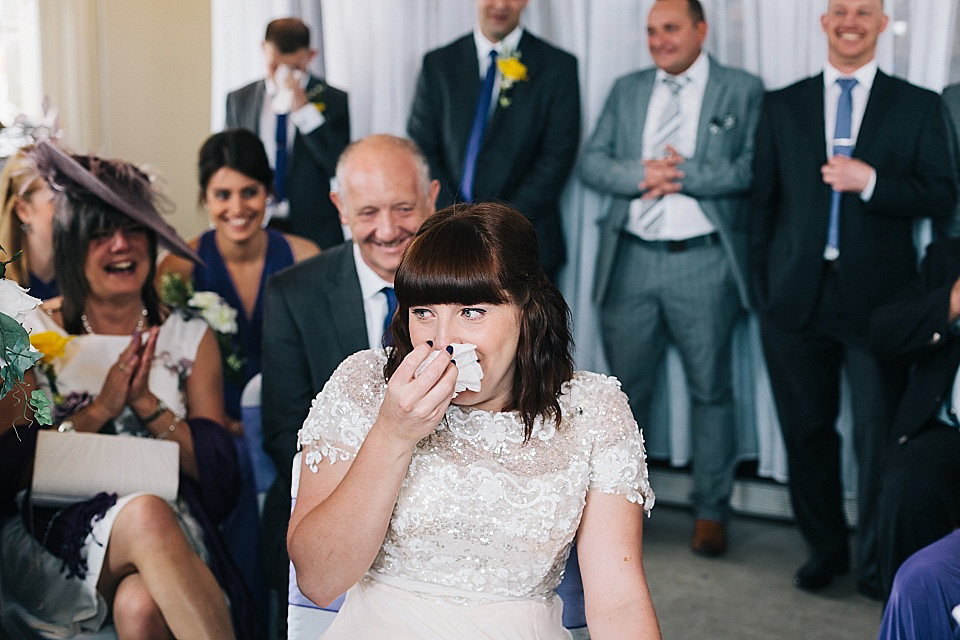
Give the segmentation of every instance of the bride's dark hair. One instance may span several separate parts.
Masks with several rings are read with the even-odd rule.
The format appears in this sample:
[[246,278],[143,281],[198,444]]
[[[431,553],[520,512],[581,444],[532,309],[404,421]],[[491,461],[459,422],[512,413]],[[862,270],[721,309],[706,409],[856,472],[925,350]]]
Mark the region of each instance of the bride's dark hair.
[[520,310],[520,331],[511,401],[503,410],[518,410],[525,427],[525,437],[529,438],[537,416],[561,422],[559,399],[562,385],[573,377],[572,343],[568,307],[560,292],[545,276],[539,264],[535,231],[530,222],[515,209],[504,204],[488,202],[475,204],[457,204],[442,210],[427,219],[407,249],[396,273],[395,288],[399,305],[391,328],[394,347],[389,349],[385,375],[388,380],[413,348],[410,337],[408,311],[412,307],[431,304],[515,304]]

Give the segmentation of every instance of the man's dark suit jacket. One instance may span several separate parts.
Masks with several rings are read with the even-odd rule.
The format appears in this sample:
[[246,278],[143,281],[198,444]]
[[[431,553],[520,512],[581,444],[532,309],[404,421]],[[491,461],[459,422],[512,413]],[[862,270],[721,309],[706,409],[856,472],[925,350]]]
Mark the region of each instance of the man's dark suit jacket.
[[290,509],[291,464],[297,449],[297,433],[308,413],[312,401],[338,366],[347,356],[369,347],[362,294],[353,256],[352,242],[347,241],[275,274],[266,283],[264,299],[264,337],[262,361],[262,413],[263,447],[275,463],[278,475],[267,496],[263,512],[266,571],[271,586],[286,585],[287,568],[286,535]]
[[960,275],[960,239],[949,239],[929,245],[921,270],[908,285],[874,313],[870,327],[871,347],[878,353],[889,357],[902,358],[916,363],[894,421],[892,434],[895,442],[902,445],[925,428],[931,419],[936,418],[941,405],[950,391],[960,363],[960,336],[950,327],[949,316],[951,287]]
[[[319,93],[316,100],[324,103],[325,123],[308,134],[295,133],[287,171],[287,195],[289,203],[288,231],[316,242],[322,249],[341,243],[344,239],[337,210],[329,198],[330,180],[334,175],[337,160],[350,141],[350,133],[347,94],[311,76],[306,87],[308,95]],[[265,80],[260,80],[229,93],[226,104],[226,128],[246,128],[260,136],[259,128],[266,87]]]
[[[917,258],[912,239],[912,220],[925,216],[941,219],[951,212],[956,196],[940,96],[878,71],[869,96],[853,155],[876,169],[876,186],[871,199],[865,204],[856,193],[845,193],[842,198],[840,225],[839,289],[856,334],[866,336],[870,312],[894,292],[902,288],[915,272]],[[753,210],[750,229],[752,286],[756,307],[768,320],[785,329],[799,330],[810,317],[818,296],[829,215],[831,191],[822,179],[820,168],[826,161],[823,78],[822,73],[766,95],[755,142]]]
[[[509,91],[511,103],[506,108],[498,103],[485,131],[478,158],[474,186],[474,200],[500,200],[512,205],[533,222],[537,232],[541,263],[548,272],[562,265],[566,256],[559,212],[559,199],[572,168],[580,138],[580,99],[576,57],[542,41],[524,30],[518,46],[521,61],[527,68],[528,80],[515,83]],[[427,157],[433,177],[441,182],[437,205],[438,209],[459,201],[459,187],[466,149],[481,84],[476,47],[471,33],[444,47],[430,52],[424,58],[407,131]]]

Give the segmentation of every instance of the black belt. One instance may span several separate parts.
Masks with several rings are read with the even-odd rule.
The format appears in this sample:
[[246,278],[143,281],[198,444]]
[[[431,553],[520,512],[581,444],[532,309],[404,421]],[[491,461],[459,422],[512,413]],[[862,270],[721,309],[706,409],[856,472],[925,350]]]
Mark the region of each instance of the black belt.
[[628,232],[623,232],[625,237],[638,243],[647,248],[664,251],[672,253],[677,252],[681,252],[695,248],[711,246],[720,244],[720,237],[718,232],[713,232],[708,234],[680,240],[647,240]]

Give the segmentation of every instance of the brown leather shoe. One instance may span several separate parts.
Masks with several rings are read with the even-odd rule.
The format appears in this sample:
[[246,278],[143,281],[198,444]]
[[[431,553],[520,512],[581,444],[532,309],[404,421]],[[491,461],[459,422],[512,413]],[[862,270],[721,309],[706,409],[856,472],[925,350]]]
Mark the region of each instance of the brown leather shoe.
[[719,556],[725,553],[727,549],[727,538],[725,525],[719,522],[705,519],[697,519],[695,523],[695,529],[691,544],[691,550],[698,555],[713,557]]

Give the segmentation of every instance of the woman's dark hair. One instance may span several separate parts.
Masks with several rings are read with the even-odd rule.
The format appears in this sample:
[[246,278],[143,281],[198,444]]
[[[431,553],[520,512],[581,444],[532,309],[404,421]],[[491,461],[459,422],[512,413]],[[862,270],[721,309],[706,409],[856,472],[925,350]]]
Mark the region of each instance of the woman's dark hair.
[[432,304],[515,304],[520,310],[520,331],[511,401],[503,410],[517,410],[525,426],[525,438],[529,440],[536,417],[551,418],[559,424],[561,417],[559,399],[562,385],[574,376],[568,306],[559,291],[545,276],[539,264],[535,231],[530,222],[515,209],[504,204],[488,202],[475,204],[459,204],[443,209],[426,220],[406,251],[395,276],[395,289],[399,305],[392,327],[393,347],[389,351],[385,374],[388,380],[413,348],[410,337],[408,312],[411,307]]
[[[141,291],[141,297],[150,325],[161,324],[161,305],[154,283],[157,253],[157,236],[154,231],[108,205],[88,192],[74,191],[69,194],[63,191],[56,195],[53,236],[55,270],[63,299],[62,311],[65,330],[72,334],[84,333],[81,319],[89,289],[84,267],[91,239],[100,232],[135,226],[143,229],[148,239],[148,275]],[[147,175],[128,163],[87,156],[74,155],[73,158],[91,172],[122,199],[154,208],[154,194]]]
[[273,193],[273,185],[274,173],[270,166],[264,147],[258,136],[245,129],[229,129],[212,135],[204,142],[199,151],[198,164],[198,176],[200,187],[199,202],[203,202],[208,184],[212,176],[220,169],[226,167],[232,169],[260,182],[268,193]]

